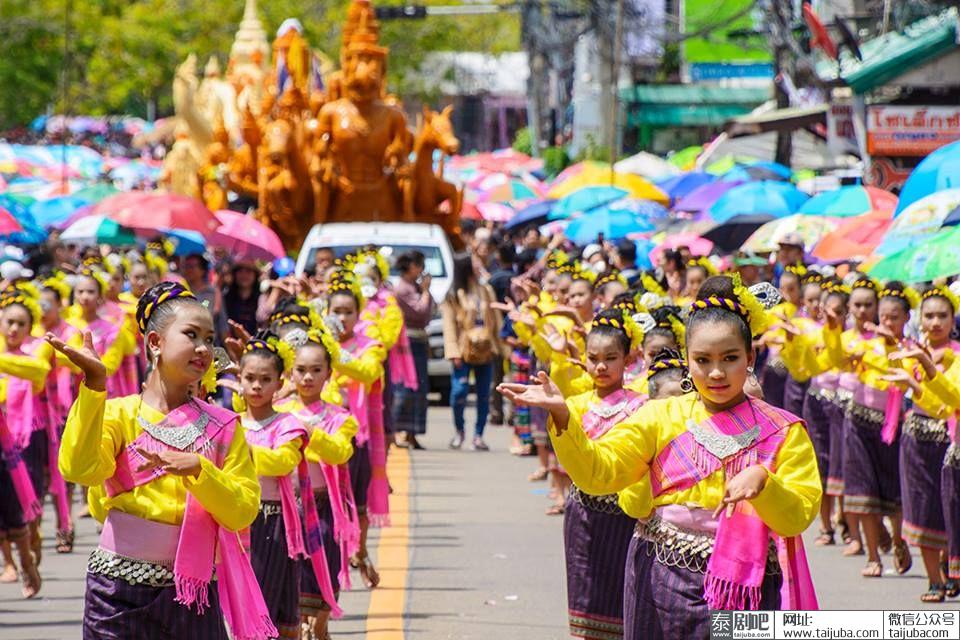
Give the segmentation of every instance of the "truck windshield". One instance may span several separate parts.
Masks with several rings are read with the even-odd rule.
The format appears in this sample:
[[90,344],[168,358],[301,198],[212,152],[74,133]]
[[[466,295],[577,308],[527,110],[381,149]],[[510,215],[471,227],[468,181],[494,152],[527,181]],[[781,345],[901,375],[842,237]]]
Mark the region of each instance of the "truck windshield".
[[[388,261],[391,266],[391,275],[395,276],[399,275],[394,266],[397,257],[408,251],[419,251],[425,255],[425,272],[434,277],[441,278],[448,276],[439,247],[433,246],[405,245],[383,245],[389,250]],[[312,273],[316,265],[315,254],[321,248],[331,248],[338,258],[361,249],[361,246],[342,245],[330,247],[311,247],[305,269],[308,273]]]

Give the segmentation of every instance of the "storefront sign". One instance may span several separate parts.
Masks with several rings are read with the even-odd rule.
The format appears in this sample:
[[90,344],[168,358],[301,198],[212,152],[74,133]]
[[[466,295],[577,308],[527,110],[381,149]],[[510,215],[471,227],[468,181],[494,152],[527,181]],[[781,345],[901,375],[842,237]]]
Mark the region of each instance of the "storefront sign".
[[874,105],[867,108],[867,145],[870,155],[891,156],[925,156],[942,146],[960,139],[960,107],[929,106],[900,106]]
[[859,151],[854,124],[854,109],[850,100],[832,103],[827,113],[827,145],[831,152],[837,156],[845,154],[859,155]]

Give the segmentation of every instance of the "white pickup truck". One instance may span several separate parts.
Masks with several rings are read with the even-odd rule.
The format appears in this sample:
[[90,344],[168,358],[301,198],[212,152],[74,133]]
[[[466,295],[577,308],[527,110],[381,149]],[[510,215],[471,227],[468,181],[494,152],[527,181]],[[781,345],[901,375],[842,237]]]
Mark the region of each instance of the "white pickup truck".
[[[339,257],[368,245],[375,245],[383,249],[392,265],[395,257],[407,251],[416,250],[425,255],[425,271],[432,276],[431,293],[438,303],[444,299],[452,285],[453,265],[453,251],[445,234],[439,226],[419,223],[386,223],[359,222],[355,223],[335,223],[315,225],[308,234],[297,259],[296,274],[313,273],[316,251],[322,248],[330,248]],[[431,391],[439,393],[444,404],[449,401],[451,365],[443,356],[442,325],[437,311],[427,330],[430,347],[429,374]],[[399,275],[391,271],[391,280],[395,281]]]

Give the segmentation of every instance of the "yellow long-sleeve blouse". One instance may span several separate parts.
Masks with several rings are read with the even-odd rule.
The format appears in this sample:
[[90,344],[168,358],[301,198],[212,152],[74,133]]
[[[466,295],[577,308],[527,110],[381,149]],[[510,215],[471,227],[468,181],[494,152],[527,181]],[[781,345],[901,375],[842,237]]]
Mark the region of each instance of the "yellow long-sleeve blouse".
[[334,371],[340,374],[337,381],[340,386],[346,386],[352,381],[359,382],[369,387],[384,375],[384,363],[387,353],[382,343],[378,342],[369,347],[356,357],[342,357],[332,363]]
[[[601,495],[622,491],[649,476],[649,465],[670,441],[685,431],[688,420],[703,422],[710,414],[693,393],[681,396],[649,401],[634,414],[594,442],[583,431],[579,416],[571,412],[568,427],[559,437],[551,429],[550,434],[557,456],[572,480],[584,492]],[[822,495],[817,463],[812,444],[801,422],[789,426],[785,440],[776,458],[775,470],[769,473],[765,488],[750,502],[762,519],[775,533],[785,536],[800,535],[817,515]],[[654,497],[651,506],[678,504],[713,510],[721,504],[725,488],[724,470],[720,469],[689,489]],[[629,513],[642,513],[645,507],[641,499],[624,509]]]
[[918,395],[914,394],[912,398],[913,402],[929,415],[938,419],[945,420],[960,411],[960,358],[954,358],[949,366],[932,378],[925,378],[923,369],[918,365],[909,370],[919,375],[922,393]]
[[[346,463],[353,454],[353,446],[352,441],[359,428],[359,423],[354,416],[350,415],[335,432],[331,434],[316,426],[310,434],[309,442],[304,452],[305,457],[309,462],[336,465]],[[294,413],[304,408],[304,404],[298,397],[294,396],[276,409],[280,411]]]
[[0,402],[6,403],[7,391],[7,376],[30,380],[34,393],[40,393],[43,389],[48,375],[50,371],[53,358],[53,349],[49,344],[44,343],[37,346],[36,351],[30,355],[5,352],[0,353]]
[[375,314],[365,310],[362,317],[376,326],[378,330],[378,338],[388,352],[395,345],[399,338],[403,325],[403,314],[394,296],[390,293],[387,297],[387,304]]
[[70,411],[61,443],[59,469],[65,480],[89,486],[91,512],[102,521],[109,510],[114,509],[149,520],[176,525],[182,523],[188,491],[209,512],[220,525],[230,530],[239,530],[250,525],[257,515],[260,501],[260,488],[253,460],[242,428],[236,428],[222,467],[218,467],[204,456],[200,456],[201,471],[196,478],[166,474],[155,480],[113,497],[106,496],[102,484],[115,474],[116,459],[120,452],[140,435],[142,430],[138,423],[138,411],[148,422],[157,422],[165,418],[161,412],[141,402],[140,395],[107,400],[105,392],[93,391],[82,384],[76,401]]

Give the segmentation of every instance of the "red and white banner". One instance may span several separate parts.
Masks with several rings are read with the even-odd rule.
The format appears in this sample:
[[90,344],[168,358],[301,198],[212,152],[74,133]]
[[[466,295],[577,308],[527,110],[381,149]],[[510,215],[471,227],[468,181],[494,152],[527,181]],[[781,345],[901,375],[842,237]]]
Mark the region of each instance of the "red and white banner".
[[904,106],[875,105],[867,107],[867,148],[870,155],[889,156],[924,156],[944,145],[960,139],[960,107],[934,106]]

